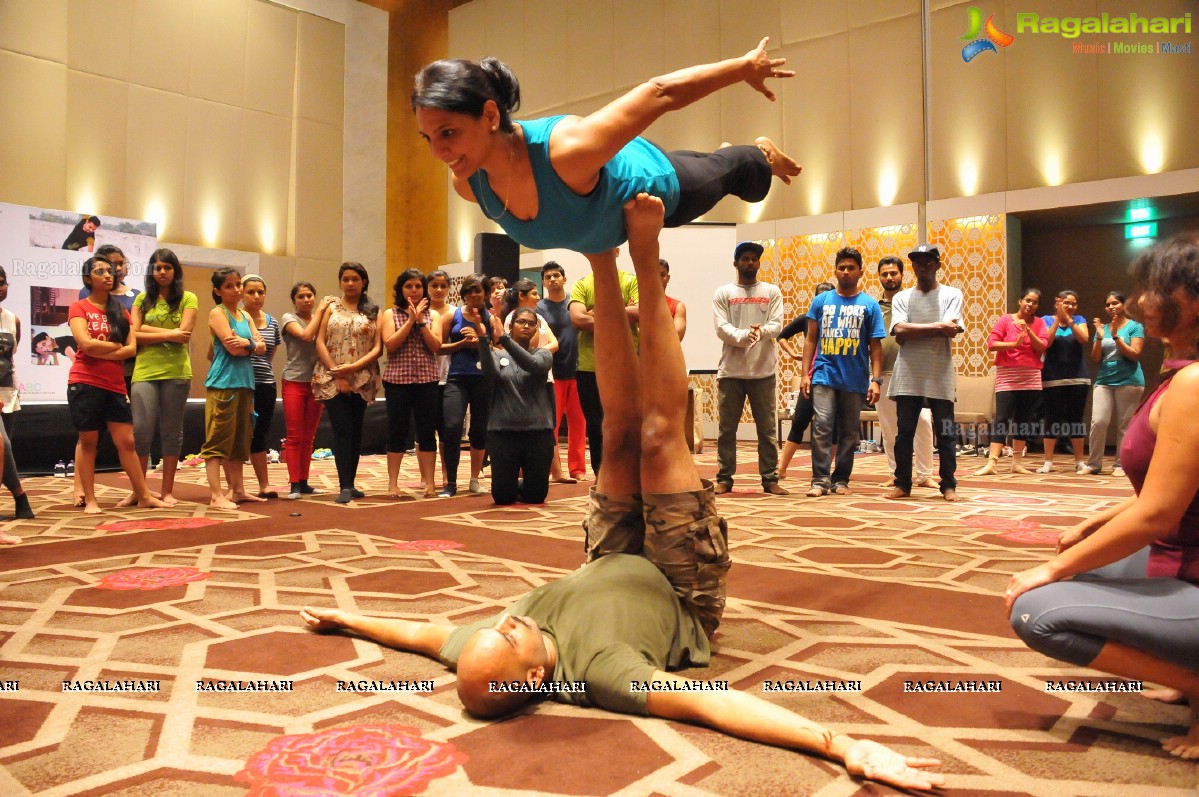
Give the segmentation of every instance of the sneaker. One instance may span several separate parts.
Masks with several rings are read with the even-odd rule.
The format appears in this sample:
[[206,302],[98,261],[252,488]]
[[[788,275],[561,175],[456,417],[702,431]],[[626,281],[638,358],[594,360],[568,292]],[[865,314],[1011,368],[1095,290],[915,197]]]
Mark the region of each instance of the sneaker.
[[357,488],[355,487],[350,490],[352,497],[356,499],[360,499],[365,497],[365,493]]
[[456,484],[451,483],[442,487],[438,494],[437,494],[439,498],[453,498],[456,494]]
[[1078,463],[1076,466],[1076,475],[1097,475],[1097,472],[1084,463]]
[[487,492],[481,485],[477,478],[473,478],[469,481],[468,490],[471,494],[482,494]]
[[66,462],[59,460],[54,467],[53,473],[54,477],[65,478],[66,476]]
[[1111,476],[1121,478],[1125,476],[1124,471],[1122,467],[1117,465],[1111,470]]
[[278,464],[280,461],[280,456],[279,452],[271,448],[267,453],[267,460],[268,464]]
[[74,478],[75,473],[75,463],[73,459],[67,463],[65,476]]
[[348,488],[342,488],[338,497],[334,501],[339,504],[349,504],[353,498],[352,490]]
[[1036,469],[1035,473],[1047,474],[1053,472],[1053,464],[1046,460],[1040,468]]
[[288,500],[300,500],[302,497],[302,493],[296,490],[294,490],[286,496]]

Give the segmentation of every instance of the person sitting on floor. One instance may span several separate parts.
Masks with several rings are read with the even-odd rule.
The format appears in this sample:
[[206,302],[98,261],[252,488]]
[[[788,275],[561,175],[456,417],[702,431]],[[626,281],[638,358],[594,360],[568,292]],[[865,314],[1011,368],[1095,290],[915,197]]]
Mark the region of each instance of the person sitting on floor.
[[[592,493],[586,522],[590,561],[572,574],[534,590],[497,617],[464,626],[367,617],[335,609],[304,608],[301,616],[314,631],[348,630],[387,645],[436,657],[458,671],[457,692],[468,712],[478,717],[496,717],[517,709],[531,696],[525,690],[545,690],[562,702],[699,723],[742,738],[818,754],[843,763],[849,772],[909,789],[930,789],[944,784],[943,776],[920,769],[940,764],[937,760],[907,758],[872,741],[849,738],[753,695],[738,691],[688,691],[693,683],[666,670],[709,663],[709,639],[720,622],[725,603],[725,579],[729,565],[726,522],[716,514],[713,484],[698,477],[682,432],[688,376],[658,275],[658,235],[664,215],[661,200],[641,194],[625,208],[631,255],[640,278],[642,339],[639,358],[634,352],[612,252],[591,257],[596,286],[596,372],[605,407],[605,462]],[[578,681],[585,685],[580,693],[545,688]],[[515,685],[518,691],[500,691],[498,684]]]

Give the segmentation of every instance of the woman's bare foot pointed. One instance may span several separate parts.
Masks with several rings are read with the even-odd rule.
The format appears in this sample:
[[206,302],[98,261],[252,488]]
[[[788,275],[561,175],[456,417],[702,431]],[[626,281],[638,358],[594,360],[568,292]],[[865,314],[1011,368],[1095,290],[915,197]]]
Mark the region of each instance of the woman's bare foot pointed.
[[798,176],[802,171],[802,166],[789,156],[782,152],[768,137],[758,137],[754,143],[764,154],[771,167],[772,174],[787,185],[791,185],[792,177]]
[[166,508],[169,506],[164,502],[151,494],[147,493],[145,497],[136,501],[137,508]]

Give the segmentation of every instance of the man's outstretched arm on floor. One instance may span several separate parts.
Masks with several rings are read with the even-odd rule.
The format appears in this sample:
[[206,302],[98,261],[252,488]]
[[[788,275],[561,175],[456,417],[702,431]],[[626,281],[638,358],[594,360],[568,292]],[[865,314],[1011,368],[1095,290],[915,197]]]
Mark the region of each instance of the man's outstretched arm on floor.
[[[820,755],[843,764],[849,773],[907,789],[926,790],[944,785],[944,775],[923,770],[941,763],[935,759],[906,757],[874,742],[858,739],[834,732],[789,710],[745,692],[728,690],[724,691],[653,691],[648,694],[647,709],[653,716],[696,723],[744,739]],[[668,681],[684,684],[689,680],[660,670],[654,672],[653,680],[659,682]]]
[[314,631],[346,630],[393,648],[417,653],[437,658],[443,645],[456,627],[452,625],[392,618],[369,617],[337,609],[305,607],[300,613],[304,622]]

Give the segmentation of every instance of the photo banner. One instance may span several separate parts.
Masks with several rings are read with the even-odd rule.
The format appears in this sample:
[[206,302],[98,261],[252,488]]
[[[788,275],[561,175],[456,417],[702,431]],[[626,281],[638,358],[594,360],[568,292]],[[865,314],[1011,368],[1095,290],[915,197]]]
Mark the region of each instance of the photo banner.
[[0,258],[8,277],[8,295],[2,306],[21,319],[21,336],[14,353],[17,386],[23,403],[65,402],[68,374],[76,352],[75,342],[66,318],[71,305],[79,299],[83,285],[80,267],[101,245],[112,244],[123,250],[127,263],[126,286],[142,290],[148,258],[157,247],[156,225],[145,221],[0,203]]

